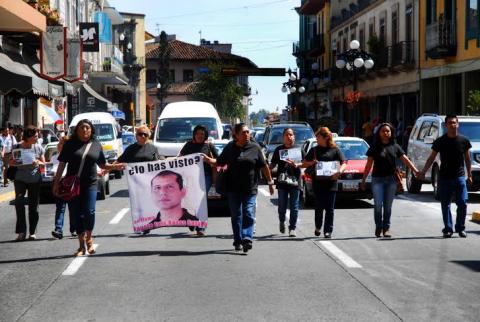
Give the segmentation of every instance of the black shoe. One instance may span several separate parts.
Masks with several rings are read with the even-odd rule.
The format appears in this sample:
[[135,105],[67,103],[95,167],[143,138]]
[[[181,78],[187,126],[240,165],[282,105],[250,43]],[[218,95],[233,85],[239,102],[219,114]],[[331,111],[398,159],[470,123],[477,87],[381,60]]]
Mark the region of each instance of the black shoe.
[[150,230],[145,230],[141,233],[144,235],[148,235],[150,232]]
[[190,226],[188,227],[191,232],[192,232],[196,229],[195,228],[194,226]]
[[247,239],[246,239],[242,241],[243,247],[243,252],[246,253],[251,249],[252,249],[252,241]]
[[381,237],[382,229],[383,228],[376,228],[375,231],[375,235],[378,239],[379,238]]
[[282,221],[279,225],[279,229],[280,233],[283,233],[281,234],[285,233],[285,223],[283,222]]
[[54,238],[61,239],[63,238],[63,233],[59,231],[55,231],[57,230],[51,232],[51,233]]
[[331,237],[331,233],[329,232],[325,232],[324,235],[325,238],[330,239]]
[[452,232],[448,231],[447,232],[443,232],[443,238],[451,238],[453,234]]
[[239,242],[238,244],[234,243],[233,245],[235,249],[235,251],[240,251],[242,250],[242,246]]
[[458,232],[459,236],[459,237],[464,238],[468,237],[467,236],[467,233],[464,231],[460,231]]
[[315,229],[314,234],[316,236],[320,236],[321,234],[321,233],[320,229]]

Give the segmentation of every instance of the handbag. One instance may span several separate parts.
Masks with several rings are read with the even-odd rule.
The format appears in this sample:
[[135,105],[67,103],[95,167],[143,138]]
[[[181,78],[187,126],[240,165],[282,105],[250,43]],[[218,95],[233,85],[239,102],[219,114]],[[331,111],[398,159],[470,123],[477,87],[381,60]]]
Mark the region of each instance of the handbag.
[[388,156],[387,152],[386,155],[387,159],[391,166],[393,166],[395,170],[393,175],[396,183],[396,194],[400,194],[404,193],[403,180],[401,172],[392,161]]
[[7,179],[11,180],[15,180],[15,176],[17,171],[17,167],[13,166],[9,166],[6,171],[6,175]]
[[218,171],[216,180],[215,185],[216,192],[220,194],[225,195],[227,192],[227,169],[225,168],[221,168],[220,171]]
[[76,197],[80,194],[80,175],[83,169],[84,164],[86,156],[91,146],[92,142],[89,142],[87,145],[83,154],[79,169],[76,175],[70,175],[65,177],[61,179],[58,191],[58,197],[65,201],[69,201]]

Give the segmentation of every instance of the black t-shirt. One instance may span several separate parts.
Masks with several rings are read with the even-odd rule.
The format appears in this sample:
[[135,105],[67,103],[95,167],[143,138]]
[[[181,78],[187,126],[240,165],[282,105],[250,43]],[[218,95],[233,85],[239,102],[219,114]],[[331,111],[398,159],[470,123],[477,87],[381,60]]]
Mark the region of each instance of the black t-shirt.
[[265,159],[260,147],[256,143],[248,142],[244,147],[240,147],[233,141],[226,145],[219,157],[217,159],[217,165],[221,166],[228,165],[227,174],[227,191],[241,193],[256,194],[258,187],[258,181],[260,174],[259,170],[266,165]]
[[445,179],[454,179],[465,175],[465,154],[472,146],[469,140],[465,136],[459,135],[452,139],[445,134],[435,140],[432,146],[432,150],[440,153],[441,166],[440,167],[440,178]]
[[[305,158],[306,161],[312,161],[316,159],[318,161],[338,161],[342,164],[345,163],[345,158],[341,150],[337,147],[333,148],[323,147],[317,145],[317,146],[309,150]],[[312,181],[315,187],[323,190],[336,191],[338,190],[338,185],[337,180],[333,180],[330,178],[319,178]]]
[[152,143],[148,143],[141,145],[136,142],[128,146],[121,156],[118,158],[118,162],[127,163],[146,162],[158,160],[160,159],[156,148]]
[[[90,148],[85,158],[85,161],[82,172],[80,175],[80,183],[81,187],[87,187],[97,185],[97,165],[103,165],[107,163],[101,145],[97,140],[93,140]],[[67,163],[67,176],[72,175],[77,175],[85,148],[88,144],[74,138],[65,142],[62,150],[58,158],[59,161]]]
[[367,157],[372,157],[374,161],[372,175],[374,177],[382,177],[393,176],[395,172],[396,166],[396,158],[399,158],[406,153],[404,151],[397,143],[390,143],[386,145],[382,144],[376,144],[370,147],[367,152]]
[[[210,143],[195,143],[191,141],[188,141],[183,147],[180,152],[180,155],[183,156],[196,153],[202,153],[206,155],[215,159],[219,156],[216,149],[214,145]],[[212,175],[212,171],[211,167],[208,163],[204,162],[204,166],[205,174],[210,176]]]
[[[290,176],[295,176],[299,184],[300,185],[296,187],[291,185],[283,184],[277,182],[277,189],[290,189],[301,188],[300,184],[301,170],[290,165],[287,162],[280,159],[280,150],[289,149],[284,144],[279,146],[274,150],[271,161],[271,165],[278,165],[277,174],[284,173]],[[291,147],[290,149],[295,148],[299,149],[299,147]],[[302,157],[303,159],[303,152]]]

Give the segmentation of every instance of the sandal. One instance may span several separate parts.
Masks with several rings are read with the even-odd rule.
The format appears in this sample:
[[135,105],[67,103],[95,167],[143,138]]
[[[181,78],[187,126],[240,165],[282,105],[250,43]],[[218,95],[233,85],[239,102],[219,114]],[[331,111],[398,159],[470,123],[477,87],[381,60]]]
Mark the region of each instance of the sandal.
[[93,237],[92,239],[91,237],[86,239],[87,250],[89,254],[94,254],[95,252],[95,250],[93,246]]
[[86,253],[85,248],[80,247],[74,254],[75,257],[84,256]]

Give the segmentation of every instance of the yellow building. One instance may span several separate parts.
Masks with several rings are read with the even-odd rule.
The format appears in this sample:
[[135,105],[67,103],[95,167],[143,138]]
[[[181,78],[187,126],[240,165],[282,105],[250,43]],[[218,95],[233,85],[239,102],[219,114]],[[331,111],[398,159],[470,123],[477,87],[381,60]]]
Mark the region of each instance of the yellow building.
[[454,113],[459,115],[465,114],[469,90],[480,88],[480,35],[478,9],[479,0],[426,0],[420,2],[420,12],[419,41],[420,49],[419,56],[421,72],[421,94],[422,112],[437,112],[441,114]]

